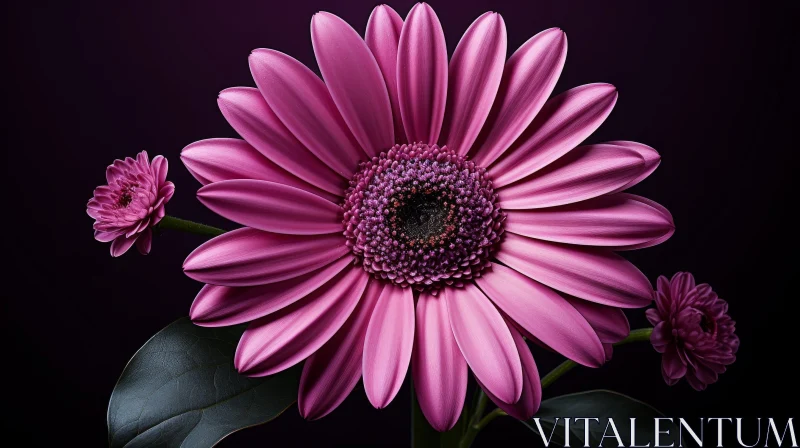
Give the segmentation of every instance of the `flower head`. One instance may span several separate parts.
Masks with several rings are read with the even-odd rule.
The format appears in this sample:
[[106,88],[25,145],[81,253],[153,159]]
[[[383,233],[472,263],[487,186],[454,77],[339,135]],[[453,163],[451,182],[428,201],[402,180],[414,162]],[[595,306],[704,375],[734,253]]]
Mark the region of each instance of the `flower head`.
[[739,345],[739,340],[735,333],[735,323],[727,313],[728,304],[717,296],[708,284],[696,285],[694,277],[690,273],[678,272],[669,280],[663,276],[659,277],[655,294],[656,308],[648,309],[646,313],[648,319],[654,326],[651,341],[656,350],[663,354],[662,363],[662,373],[665,381],[670,385],[675,385],[683,376],[695,390],[704,390],[708,385],[717,381],[719,374],[725,372],[727,366],[734,363]]
[[175,192],[173,182],[166,181],[168,166],[167,160],[162,156],[157,156],[150,162],[146,151],[142,151],[135,159],[129,157],[124,160],[116,160],[106,170],[107,185],[96,187],[93,198],[87,203],[87,212],[94,220],[95,239],[102,242],[111,242],[111,255],[115,257],[122,255],[135,243],[141,254],[149,253],[152,241],[152,229],[165,215],[165,205]]
[[223,326],[250,322],[236,350],[235,365],[241,374],[267,376],[305,361],[298,397],[300,413],[311,420],[335,410],[361,379],[370,402],[381,409],[396,396],[410,366],[421,409],[435,429],[451,429],[462,412],[469,368],[492,399],[517,418],[529,418],[538,408],[542,393],[537,368],[524,336],[584,365],[599,366],[610,356],[609,346],[627,335],[629,327],[621,308],[644,307],[651,302],[652,286],[643,274],[614,251],[649,247],[668,239],[675,229],[669,211],[651,200],[621,192],[645,179],[659,164],[658,152],[643,144],[625,141],[579,146],[607,117],[618,98],[614,86],[593,83],[550,97],[566,59],[566,34],[555,27],[535,35],[508,59],[505,23],[498,13],[484,13],[468,28],[449,62],[441,23],[429,4],[414,5],[405,20],[385,4],[373,9],[364,39],[342,19],[321,11],[311,21],[312,44],[323,80],[292,56],[262,48],[250,54],[250,66],[257,88],[236,87],[222,91],[217,100],[222,113],[243,139],[212,139],[189,144],[180,157],[203,186],[197,193],[201,202],[217,213],[244,226],[201,245],[184,261],[185,274],[205,284],[189,313],[198,325]]

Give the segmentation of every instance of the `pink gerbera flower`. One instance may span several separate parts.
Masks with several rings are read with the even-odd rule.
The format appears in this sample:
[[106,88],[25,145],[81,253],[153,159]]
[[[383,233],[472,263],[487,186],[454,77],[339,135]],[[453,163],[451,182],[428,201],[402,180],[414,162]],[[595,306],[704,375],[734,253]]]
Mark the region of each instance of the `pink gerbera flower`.
[[174,184],[166,180],[168,169],[167,160],[162,156],[155,157],[151,163],[146,151],[141,151],[135,159],[129,157],[124,160],[117,160],[105,170],[108,184],[95,189],[93,198],[87,203],[87,212],[94,220],[95,239],[102,242],[112,242],[110,251],[112,256],[117,257],[125,253],[135,243],[141,254],[149,254],[152,242],[152,229],[165,215],[165,205],[174,194]]
[[544,344],[583,365],[600,366],[607,358],[605,345],[623,338],[630,328],[620,308],[644,307],[652,301],[652,287],[643,273],[613,251],[648,247],[668,239],[674,228],[670,212],[650,200],[621,192],[646,178],[659,164],[659,154],[644,144],[621,141],[576,147],[604,121],[616,102],[616,88],[605,83],[577,87],[548,100],[564,64],[567,48],[565,33],[553,28],[532,37],[506,61],[506,30],[501,15],[486,12],[469,27],[449,62],[441,25],[430,5],[416,4],[404,22],[389,6],[377,6],[370,17],[365,39],[339,17],[321,11],[311,22],[312,43],[324,82],[296,59],[274,50],[258,49],[249,58],[257,88],[238,87],[222,91],[218,101],[222,113],[244,140],[214,139],[189,144],[181,156],[187,167],[204,185],[197,196],[211,210],[245,226],[203,244],[184,261],[185,274],[206,284],[192,305],[191,317],[198,325],[223,326],[251,322],[237,348],[234,364],[241,373],[258,377],[273,374],[305,360],[298,400],[301,415],[312,420],[336,409],[362,377],[367,396],[376,408],[386,407],[398,392],[410,364],[420,407],[438,431],[453,427],[463,407],[468,367],[491,398],[518,418],[529,418],[539,407],[541,388],[537,368],[522,336]]

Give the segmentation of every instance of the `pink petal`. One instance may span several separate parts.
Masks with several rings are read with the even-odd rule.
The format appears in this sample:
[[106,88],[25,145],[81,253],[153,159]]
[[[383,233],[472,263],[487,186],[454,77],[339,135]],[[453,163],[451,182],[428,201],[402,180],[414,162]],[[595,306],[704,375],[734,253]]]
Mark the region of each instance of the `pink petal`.
[[198,294],[190,308],[190,316],[194,324],[210,327],[229,326],[251,321],[272,313],[296,302],[319,288],[353,262],[347,257],[343,257],[330,264],[309,273],[271,284],[245,287],[234,287],[211,285],[205,285]]
[[341,207],[319,196],[301,189],[273,182],[258,180],[242,179],[222,181],[207,185],[199,189],[197,194],[198,200],[211,210],[220,215],[242,225],[270,232],[300,235],[310,235],[343,232]]
[[477,379],[493,394],[502,401],[509,403],[516,403],[521,396],[523,384],[522,368],[515,344],[507,325],[495,307],[473,283],[467,283],[464,288],[443,290],[440,294],[445,296],[449,318],[454,336],[463,355]]
[[112,243],[110,248],[110,252],[112,257],[118,257],[122,255],[127,252],[138,238],[138,234],[136,234],[128,237],[121,235],[115,238]]
[[356,307],[369,280],[369,276],[359,267],[353,266],[343,271],[334,279],[305,298],[277,312],[252,322],[241,337],[235,354],[234,363],[238,372],[250,376],[267,376],[284,370],[298,363],[315,352],[331,338],[342,326]]
[[399,40],[403,25],[403,20],[392,8],[386,5],[380,5],[375,7],[370,16],[367,26],[365,37],[365,41],[374,56],[383,76],[391,104],[394,126],[395,142],[405,142],[405,132],[400,111],[397,82],[397,57]]
[[270,107],[297,139],[324,163],[338,173],[348,179],[353,175],[360,162],[365,160],[366,156],[345,123],[324,83],[307,67],[288,55],[269,49],[257,49],[252,52],[249,59],[251,72],[258,87]]
[[159,155],[155,157],[152,161],[151,165],[151,169],[155,176],[158,181],[158,185],[163,185],[166,181],[168,170],[168,160],[164,157]]
[[111,242],[123,233],[119,231],[103,231],[95,230],[94,235],[95,239],[100,242]]
[[246,142],[238,139],[217,138],[194,142],[183,149],[180,157],[189,172],[204,185],[225,180],[242,179],[252,179],[270,181],[305,190],[335,202],[339,202],[343,189],[334,195],[318,188],[298,178],[268,159]]
[[668,239],[674,234],[675,228],[674,221],[672,215],[665,207],[658,203],[647,198],[627,193],[620,193],[619,195],[631,200],[642,203],[657,210],[670,224],[670,230],[659,237],[638,244],[624,245],[612,247],[611,249],[617,251],[628,250],[632,250],[650,247],[660,244]]
[[219,94],[218,105],[224,116],[234,129],[250,144],[272,162],[301,179],[330,193],[340,196],[345,187],[350,176],[340,177],[324,163],[302,145],[281,122],[256,88],[239,87],[226,89]]
[[184,262],[183,268],[187,276],[201,282],[227,286],[252,286],[277,282],[305,274],[328,264],[349,252],[343,237],[335,234],[308,236],[287,235],[265,232],[249,228],[242,228],[223,234],[201,245],[190,254]]
[[432,8],[424,3],[418,3],[410,11],[403,27],[399,42],[397,61],[397,78],[399,102],[402,118],[408,142],[437,143],[441,130],[446,103],[448,78],[447,53],[444,34],[438,18]]
[[445,300],[441,293],[438,297],[425,293],[421,293],[416,306],[416,339],[412,357],[412,376],[417,397],[421,410],[433,428],[441,432],[449,430],[457,423],[463,408],[467,386],[467,364],[459,349],[451,329]]
[[523,390],[519,401],[513,404],[506,403],[499,399],[490,392],[484,388],[487,395],[495,404],[511,416],[521,420],[526,420],[531,418],[538,410],[541,403],[542,391],[539,373],[530,349],[521,334],[510,324],[509,329],[512,335],[519,354],[523,372]]
[[621,309],[600,304],[568,296],[566,299],[589,323],[597,334],[601,342],[606,343],[616,343],[626,338],[630,332],[630,325],[624,313]]
[[686,364],[683,363],[674,344],[668,346],[662,357],[662,372],[666,378],[673,380],[683,377],[687,372]]
[[404,380],[410,361],[414,340],[414,302],[412,288],[404,288],[388,283],[384,288],[374,310],[368,326],[364,345],[363,370],[364,389],[369,400],[375,408],[380,409],[385,407],[393,400]]
[[147,228],[141,232],[140,236],[136,240],[136,244],[137,248],[141,254],[146,255],[150,252],[152,244],[152,239],[153,233],[151,228]]
[[383,283],[373,279],[369,283],[358,305],[341,329],[321,348],[306,360],[301,377],[298,395],[298,408],[302,416],[309,420],[319,419],[336,409],[355,387],[362,375],[362,356],[365,336],[370,317],[383,287]]
[[652,288],[646,277],[631,263],[610,251],[570,246],[522,237],[508,232],[495,257],[504,264],[525,275],[552,288],[583,299],[603,304],[625,308],[645,307],[652,301]]
[[394,135],[392,111],[386,86],[378,64],[364,41],[352,27],[335,15],[325,12],[319,12],[313,16],[311,26],[312,42],[318,65],[332,98],[347,125],[360,145],[369,156],[377,156],[382,150],[386,150],[394,145]]
[[499,190],[500,206],[505,209],[535,209],[570,204],[593,198],[613,191],[629,182],[643,170],[644,162],[637,152],[617,146],[598,144],[576,148],[535,175]]
[[501,81],[506,54],[507,44],[505,23],[499,13],[487,12],[478,18],[468,29],[457,46],[450,62],[448,77],[449,82],[447,103],[441,141],[458,154],[466,155],[479,133],[491,109]]
[[532,210],[508,210],[505,226],[506,231],[529,237],[550,241],[589,246],[620,246],[642,244],[665,236],[674,232],[674,226],[670,216],[663,214],[662,211],[624,194],[617,194],[609,196],[603,196],[573,204],[551,208]]
[[637,151],[644,160],[645,164],[641,173],[636,178],[620,189],[615,192],[630,188],[639,183],[653,173],[659,165],[661,161],[660,155],[656,150],[649,146],[644,144],[630,141],[613,141],[606,143],[608,144],[620,146]]
[[494,105],[475,150],[473,160],[481,166],[488,166],[504,153],[533,121],[552,92],[563,68],[567,52],[567,41],[565,33],[561,29],[551,28],[535,35],[522,45],[506,62],[499,90]]
[[585,318],[566,300],[552,289],[526,277],[510,268],[495,263],[491,270],[475,280],[483,292],[511,319],[543,343],[566,357],[586,366],[597,367],[604,363],[604,353],[602,345],[597,335]]
[[495,187],[502,187],[525,177],[548,165],[574,148],[596,130],[611,112],[618,96],[615,87],[609,84],[590,84],[569,90],[547,101],[536,118],[514,144],[494,164],[491,170],[495,175]]

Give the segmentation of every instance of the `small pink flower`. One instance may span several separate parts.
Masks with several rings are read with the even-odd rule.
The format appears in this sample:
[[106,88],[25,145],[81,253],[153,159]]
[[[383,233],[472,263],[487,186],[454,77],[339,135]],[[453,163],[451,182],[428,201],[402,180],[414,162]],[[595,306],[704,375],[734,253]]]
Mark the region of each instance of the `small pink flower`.
[[739,345],[739,340],[735,333],[735,323],[727,313],[728,304],[714,293],[708,284],[695,285],[695,280],[691,274],[679,271],[669,280],[663,276],[659,277],[655,294],[656,308],[648,309],[646,313],[648,320],[655,326],[650,340],[657,351],[663,353],[662,364],[662,374],[668,385],[675,385],[683,376],[695,390],[704,390],[708,385],[717,381],[719,374],[725,372],[727,366],[734,362]]
[[117,160],[106,169],[106,179],[108,184],[95,189],[93,198],[87,203],[87,212],[94,220],[95,238],[102,242],[111,242],[111,255],[115,257],[122,255],[135,243],[142,254],[148,254],[151,248],[152,236],[152,229],[165,215],[165,205],[174,194],[174,183],[166,181],[169,162],[162,156],[156,156],[150,164],[147,152],[142,150],[135,160],[129,157],[124,160]]

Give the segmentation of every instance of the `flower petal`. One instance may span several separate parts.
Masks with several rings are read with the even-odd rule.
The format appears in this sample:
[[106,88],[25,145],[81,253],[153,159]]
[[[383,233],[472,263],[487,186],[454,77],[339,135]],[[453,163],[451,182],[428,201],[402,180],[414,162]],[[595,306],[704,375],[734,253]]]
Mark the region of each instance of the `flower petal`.
[[444,34],[438,18],[432,8],[424,3],[417,3],[408,14],[400,36],[397,60],[397,77],[399,104],[406,135],[409,142],[437,143],[441,130],[446,103],[448,76],[447,52]]
[[493,394],[503,402],[514,403],[518,401],[522,392],[523,383],[522,368],[519,355],[512,336],[505,321],[495,307],[473,283],[467,283],[464,288],[443,290],[439,295],[444,295],[448,310],[448,314],[454,336],[463,355],[478,380]]
[[613,141],[606,143],[608,144],[620,146],[637,151],[644,160],[645,164],[640,175],[623,187],[615,192],[624,190],[630,188],[639,183],[653,173],[659,165],[661,161],[660,155],[656,150],[649,146],[644,144],[631,141]]
[[142,255],[146,255],[150,252],[152,244],[152,239],[153,233],[151,228],[146,228],[141,232],[140,236],[136,240],[136,244],[137,248]]
[[349,176],[340,177],[299,142],[281,122],[256,88],[237,87],[224,90],[219,94],[218,103],[220,110],[233,128],[250,144],[272,162],[301,179],[332,194],[340,195],[346,186]]
[[405,142],[405,132],[400,111],[397,82],[397,57],[399,41],[403,26],[403,21],[397,12],[387,5],[378,5],[373,9],[368,22],[365,37],[365,42],[375,58],[383,76],[391,104],[394,126],[395,142]]
[[604,352],[600,339],[585,318],[566,300],[550,288],[526,277],[512,269],[499,264],[493,264],[491,271],[474,280],[487,297],[491,300],[511,319],[540,341],[566,357],[586,366],[598,367],[604,363]]
[[340,18],[327,12],[319,12],[313,16],[311,24],[311,33],[314,52],[323,78],[332,98],[345,122],[364,151],[370,156],[375,156],[394,145],[394,126],[389,98],[382,74],[375,59],[364,41],[353,28]]
[[309,420],[322,418],[339,406],[355,387],[362,375],[362,356],[365,336],[368,323],[383,287],[383,282],[371,279],[359,303],[347,321],[335,335],[315,353],[306,360],[301,377],[298,394],[298,408],[302,416]]
[[516,345],[519,354],[523,372],[523,390],[520,398],[516,403],[512,404],[504,402],[496,397],[489,391],[483,388],[487,395],[497,406],[513,417],[523,421],[531,418],[538,410],[541,403],[542,391],[541,382],[537,367],[531,352],[520,332],[515,329],[512,324],[508,326]]
[[622,308],[646,307],[652,300],[652,288],[646,277],[631,263],[610,251],[570,246],[542,241],[508,233],[495,257],[502,263],[531,278],[555,289],[586,300]]
[[680,358],[676,346],[673,344],[668,346],[663,354],[662,361],[662,372],[665,377],[671,380],[676,380],[682,378],[687,372],[687,367]]
[[328,265],[308,273],[282,281],[265,285],[242,287],[232,287],[206,284],[198,294],[190,308],[190,317],[196,325],[211,327],[228,326],[249,322],[272,313],[296,302],[321,287],[353,262],[347,257],[343,257]]
[[616,343],[626,338],[630,332],[630,325],[622,309],[599,304],[569,296],[565,298],[586,320],[593,328],[602,343]]
[[128,251],[132,246],[137,239],[139,235],[135,234],[130,236],[122,235],[115,238],[112,243],[110,248],[110,252],[112,257],[118,257],[122,255]]
[[[616,89],[611,84],[589,84],[569,90],[547,101],[536,118],[514,144],[496,161],[491,169],[495,175],[495,186],[501,187],[528,176],[553,162],[574,148],[596,130],[611,112],[618,96]],[[488,166],[482,161],[475,161],[483,166]]]
[[285,235],[260,231],[249,228],[242,228],[223,234],[201,245],[190,254],[184,262],[183,268],[187,276],[196,280],[207,283],[228,286],[252,286],[277,282],[305,274],[328,264],[349,252],[343,237],[337,234],[310,236]]
[[458,347],[451,328],[445,300],[442,295],[436,296],[423,292],[419,297],[416,307],[416,339],[412,357],[412,375],[418,402],[423,413],[433,428],[441,432],[449,430],[457,423],[462,411],[466,394],[468,375],[467,364]]
[[535,175],[499,190],[500,206],[505,209],[535,209],[570,204],[593,198],[613,191],[629,182],[643,170],[644,162],[637,152],[617,146],[598,144],[576,148]]
[[317,195],[295,187],[268,181],[245,179],[236,179],[217,182],[201,187],[197,193],[198,200],[215,213],[242,225],[270,232],[300,235],[310,235],[342,232],[341,207]]
[[[158,181],[159,186],[163,185],[166,181],[168,170],[168,160],[160,155],[155,157],[152,161],[151,166],[151,170],[154,175]],[[142,151],[144,152],[146,158],[146,151]]]
[[564,65],[567,53],[567,36],[560,28],[551,28],[535,35],[522,45],[506,62],[500,86],[493,108],[474,150],[474,161],[482,166],[488,166],[504,153],[525,130],[539,113],[556,84]]
[[410,360],[414,342],[414,302],[412,288],[404,288],[388,283],[384,288],[374,310],[367,329],[364,345],[363,368],[363,378],[366,395],[373,406],[378,409],[384,408],[393,400],[400,388],[406,375]]
[[450,61],[448,77],[449,82],[447,103],[442,133],[439,140],[444,143],[452,150],[461,155],[466,155],[479,133],[491,109],[501,81],[507,48],[506,29],[502,16],[493,12],[487,12],[474,21],[467,30],[456,48]]
[[636,245],[659,239],[674,232],[674,225],[670,216],[657,209],[626,194],[616,194],[609,196],[603,196],[573,204],[551,208],[532,210],[508,210],[505,225],[506,231],[533,238],[556,242],[593,246],[617,246]]
[[307,191],[335,202],[339,202],[342,191],[335,195],[314,186],[293,175],[268,159],[244,140],[223,138],[216,138],[194,142],[183,149],[180,156],[188,171],[200,182],[204,185],[225,180],[242,179],[252,179],[269,181],[287,185]]
[[616,251],[632,250],[650,247],[660,244],[668,239],[674,234],[675,226],[672,215],[665,207],[658,203],[647,198],[627,193],[619,193],[619,195],[644,204],[657,210],[669,223],[671,229],[659,237],[642,243],[629,245],[615,246],[609,248]]
[[352,313],[361,298],[370,278],[360,267],[352,266],[339,274],[331,281],[300,301],[277,312],[252,322],[242,336],[239,342],[234,359],[235,366],[239,373],[251,376],[267,376],[284,370],[298,363],[315,352],[337,332]]
[[252,52],[249,59],[251,72],[261,93],[269,106],[298,140],[324,163],[342,176],[349,179],[366,156],[345,123],[324,83],[307,67],[292,57],[274,50],[266,49],[257,49]]

